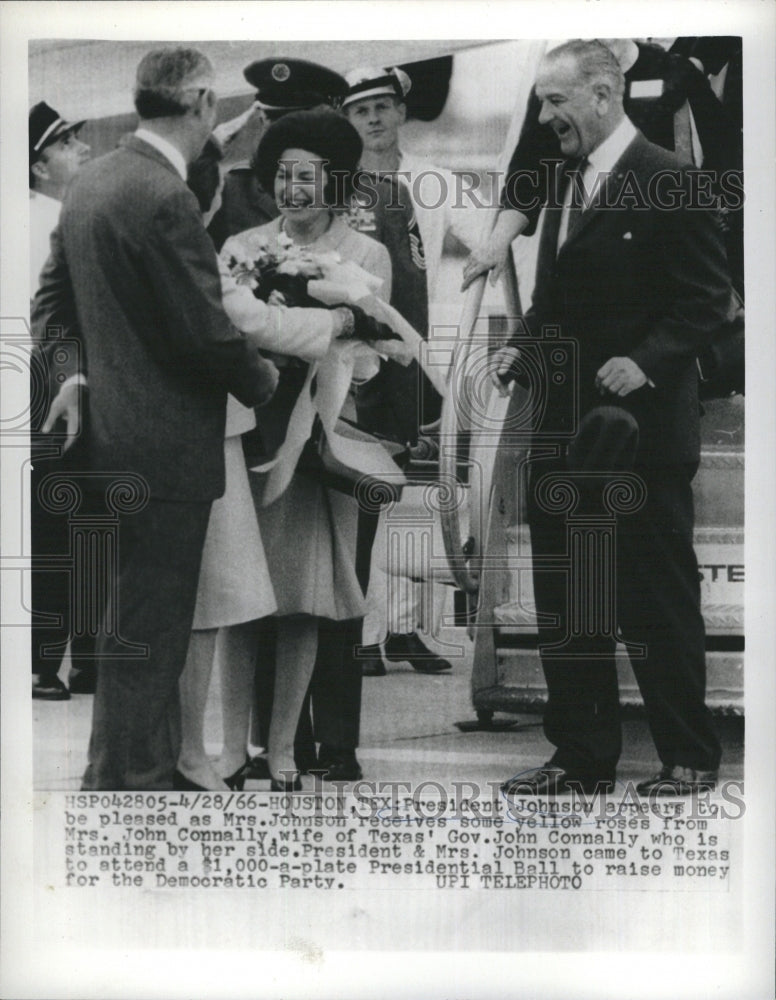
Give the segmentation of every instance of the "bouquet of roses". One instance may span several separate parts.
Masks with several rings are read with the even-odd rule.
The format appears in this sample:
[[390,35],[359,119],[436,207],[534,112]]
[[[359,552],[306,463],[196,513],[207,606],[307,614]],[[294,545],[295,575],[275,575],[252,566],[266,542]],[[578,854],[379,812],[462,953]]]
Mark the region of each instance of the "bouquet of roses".
[[321,254],[312,253],[306,248],[297,246],[285,233],[279,233],[273,247],[265,236],[258,236],[248,244],[240,247],[238,251],[232,253],[227,263],[230,272],[238,284],[247,285],[256,297],[268,303],[272,295],[274,301],[281,301],[288,306],[307,307],[320,305],[307,294],[307,280],[323,276]]
[[352,311],[355,319],[348,337],[373,346],[379,342],[402,339],[388,324],[376,322],[355,303],[358,298],[370,298],[380,285],[382,281],[351,262],[343,262],[336,251],[315,251],[297,245],[282,231],[272,244],[262,233],[233,249],[226,263],[230,274],[238,284],[249,286],[255,296],[263,301],[292,307],[315,307],[344,305]]
[[290,307],[347,307],[353,313],[354,323],[348,337],[366,344],[380,354],[406,366],[416,359],[440,393],[445,393],[446,378],[439,366],[427,364],[422,338],[400,314],[376,294],[383,281],[351,261],[343,261],[335,250],[317,251],[297,245],[282,231],[273,240],[261,232],[230,246],[230,255],[223,263],[237,284],[249,287],[256,298]]

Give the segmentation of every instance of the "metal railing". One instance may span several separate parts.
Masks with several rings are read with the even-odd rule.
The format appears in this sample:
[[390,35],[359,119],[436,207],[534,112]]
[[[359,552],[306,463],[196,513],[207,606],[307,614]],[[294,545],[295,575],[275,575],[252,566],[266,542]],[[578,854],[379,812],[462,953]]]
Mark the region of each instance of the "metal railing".
[[[487,512],[470,518],[470,533],[463,539],[458,491],[461,487],[459,474],[462,433],[476,432],[478,416],[471,407],[471,395],[467,390],[465,382],[469,373],[472,354],[472,335],[478,321],[486,286],[487,274],[483,274],[472,283],[466,294],[453,355],[447,389],[443,402],[440,427],[439,479],[440,488],[439,504],[442,534],[449,567],[455,583],[465,594],[474,595],[479,591],[479,561],[482,556],[485,540],[476,526],[485,526],[488,522]],[[510,249],[502,277],[507,317],[507,332],[511,333],[522,311],[514,260]],[[481,483],[478,492],[479,503],[490,504],[490,483]]]

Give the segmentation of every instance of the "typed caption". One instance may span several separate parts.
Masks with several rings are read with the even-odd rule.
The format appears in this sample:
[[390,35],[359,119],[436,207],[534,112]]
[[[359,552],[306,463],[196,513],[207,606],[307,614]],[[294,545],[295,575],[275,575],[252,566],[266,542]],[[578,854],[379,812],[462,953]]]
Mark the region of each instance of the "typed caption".
[[384,794],[320,790],[315,793],[74,793],[62,795],[61,885],[74,888],[203,889],[275,889],[364,890],[400,888],[474,890],[675,890],[728,891],[735,871],[735,851],[731,849],[731,829],[744,813],[741,783],[729,783],[717,792],[680,799],[638,798],[627,786],[615,795],[505,798],[494,786],[491,795],[440,797],[438,783],[429,795],[398,781]]

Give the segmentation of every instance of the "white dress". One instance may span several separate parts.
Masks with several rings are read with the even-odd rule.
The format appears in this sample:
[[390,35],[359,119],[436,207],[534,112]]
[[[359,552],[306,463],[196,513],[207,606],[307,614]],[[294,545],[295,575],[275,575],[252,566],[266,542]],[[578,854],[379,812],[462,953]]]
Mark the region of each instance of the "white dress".
[[248,478],[242,446],[241,435],[255,426],[254,412],[228,396],[225,447],[225,471],[226,485],[224,495],[213,502],[202,557],[193,625],[193,629],[210,629],[246,622],[274,613],[277,607]]
[[[288,471],[288,482],[280,496],[265,507],[268,475],[250,473],[250,482],[256,502],[261,532],[280,615],[306,614],[334,620],[356,618],[364,615],[364,598],[355,571],[355,561],[358,509],[355,499],[345,494],[323,488],[318,481],[292,471],[293,465]],[[313,245],[314,250],[336,250],[344,260],[350,260],[383,279],[382,295],[390,297],[390,257],[381,244],[351,229],[339,218],[335,217],[329,228]],[[294,343],[305,345],[292,347],[290,335],[285,341],[267,337],[265,346],[278,352],[320,363],[329,349],[329,337],[311,350],[316,310],[287,310],[297,314],[309,313],[309,345],[300,331],[294,331]],[[243,294],[241,302],[232,288],[224,297],[225,310],[235,324],[246,331],[252,328],[252,313],[259,317],[259,325],[269,331],[270,327],[262,318],[267,306]],[[248,246],[258,237],[276,239],[281,230],[281,220],[276,221],[233,237],[223,247],[222,258],[241,245]],[[299,399],[292,421],[300,415],[309,399]],[[261,410],[257,415],[261,426]]]

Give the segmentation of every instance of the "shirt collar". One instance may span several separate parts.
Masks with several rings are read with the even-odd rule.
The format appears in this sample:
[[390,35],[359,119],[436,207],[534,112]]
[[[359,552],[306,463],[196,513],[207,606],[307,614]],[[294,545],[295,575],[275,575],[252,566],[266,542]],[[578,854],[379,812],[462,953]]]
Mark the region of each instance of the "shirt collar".
[[44,206],[54,210],[54,209],[59,210],[61,207],[61,201],[48,195],[36,190],[30,189],[30,199],[33,200],[38,201]]
[[166,158],[173,166],[182,179],[185,181],[187,177],[187,167],[186,162],[181,152],[170,142],[152,131],[139,127],[135,132],[135,136],[145,142],[152,146]]
[[609,173],[625,151],[628,146],[637,134],[637,130],[628,117],[625,115],[613,132],[597,147],[587,157],[589,164],[597,174]]

